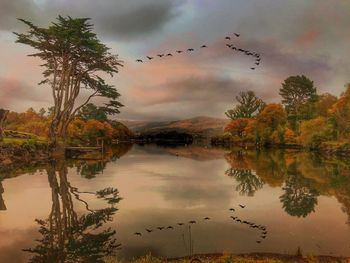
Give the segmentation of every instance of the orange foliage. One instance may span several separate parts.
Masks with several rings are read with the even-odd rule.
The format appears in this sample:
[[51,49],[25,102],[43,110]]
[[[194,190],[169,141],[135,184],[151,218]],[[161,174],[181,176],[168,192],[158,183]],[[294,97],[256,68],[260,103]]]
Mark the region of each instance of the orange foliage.
[[284,131],[284,137],[285,143],[289,144],[293,144],[297,143],[297,140],[296,135],[293,130],[292,130],[288,128],[287,127]]
[[68,135],[70,139],[83,141],[90,142],[95,142],[100,139],[107,140],[111,140],[113,137],[113,127],[107,122],[101,122],[97,120],[92,119],[87,121],[85,121],[79,118],[75,118],[70,124],[68,128]]
[[239,118],[232,121],[226,126],[224,131],[227,132],[228,132],[239,137],[243,137],[245,134],[245,130],[247,126],[249,123],[249,119],[247,118]]
[[31,133],[36,135],[39,136],[47,137],[48,135],[48,131],[49,123],[47,118],[41,115],[35,111],[31,108],[25,112],[21,113],[11,112],[8,115],[5,123],[5,127],[6,129],[11,130],[22,132]]

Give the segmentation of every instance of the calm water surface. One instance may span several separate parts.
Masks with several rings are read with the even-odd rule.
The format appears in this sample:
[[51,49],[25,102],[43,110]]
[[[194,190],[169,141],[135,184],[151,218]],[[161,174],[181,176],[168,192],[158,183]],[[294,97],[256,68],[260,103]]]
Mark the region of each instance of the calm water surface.
[[[136,146],[122,146],[106,153],[106,161],[59,161],[37,167],[25,167],[1,176],[6,178],[0,181],[0,262],[74,262],[78,257],[84,262],[98,262],[104,256],[115,252],[119,258],[129,258],[147,254],[170,257],[184,256],[195,253],[231,252],[235,253],[260,252],[295,253],[299,246],[305,254],[350,256],[350,164],[347,160],[327,159],[308,153],[289,151],[246,152],[224,150],[197,146],[179,147]],[[138,231],[142,236],[133,234]],[[248,223],[239,223],[238,219]],[[193,219],[197,223],[189,224]],[[181,227],[176,223],[185,223]],[[162,231],[156,227],[165,227]],[[149,234],[146,229],[153,230]]]

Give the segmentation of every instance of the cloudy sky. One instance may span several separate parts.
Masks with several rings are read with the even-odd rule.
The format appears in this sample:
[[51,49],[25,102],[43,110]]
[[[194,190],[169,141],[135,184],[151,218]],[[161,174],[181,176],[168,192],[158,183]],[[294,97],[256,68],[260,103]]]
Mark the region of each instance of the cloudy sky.
[[[267,102],[280,101],[278,91],[284,79],[291,75],[304,74],[314,81],[320,93],[328,91],[338,96],[344,89],[344,84],[350,81],[350,36],[349,32],[350,18],[350,1],[346,0],[215,0],[73,0],[0,0],[0,107],[18,111],[23,111],[30,107],[37,109],[51,105],[50,88],[36,85],[41,79],[40,60],[25,56],[34,51],[30,48],[15,42],[15,37],[11,32],[22,32],[27,29],[15,18],[24,18],[46,28],[58,15],[91,18],[98,36],[126,64],[119,73],[109,80],[122,94],[121,100],[124,105],[122,112],[117,118],[139,120],[172,120],[204,115],[224,118],[224,111],[230,107],[239,91],[253,90]],[[234,45],[261,53],[262,63],[256,70],[249,70],[253,63],[253,59],[228,49],[224,37],[235,32],[240,33],[241,37],[231,40]],[[194,47],[194,52],[150,61],[142,64],[134,62],[136,59],[154,55]],[[204,44],[209,47],[204,49],[198,48]]]

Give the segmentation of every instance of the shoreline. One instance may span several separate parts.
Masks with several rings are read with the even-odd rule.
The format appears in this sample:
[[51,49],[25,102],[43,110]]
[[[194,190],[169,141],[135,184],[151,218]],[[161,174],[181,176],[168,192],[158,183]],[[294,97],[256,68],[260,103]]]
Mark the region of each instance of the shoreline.
[[267,150],[271,149],[284,150],[297,150],[320,154],[324,156],[333,156],[335,157],[346,158],[350,157],[350,144],[348,143],[325,142],[320,144],[320,146],[316,148],[307,148],[300,144],[271,144],[259,147],[254,143],[250,142],[227,140],[213,137],[211,140],[211,145],[213,146],[225,148],[225,149],[240,148],[244,150]]
[[[14,168],[21,164],[21,166],[26,165],[31,165],[34,163],[39,163],[48,162],[50,158],[48,146],[47,142],[29,139],[25,140],[15,140],[8,142],[0,142],[0,172]],[[262,147],[257,147],[254,143],[248,142],[229,142],[212,140],[208,143],[213,147],[221,148],[226,150],[235,149],[239,149],[251,151],[270,150],[293,150],[302,151],[319,154],[326,157],[331,157],[346,158],[350,157],[350,146],[348,145],[343,146],[328,144],[322,144],[318,149],[309,149],[298,144],[282,144],[270,145]],[[124,140],[117,143],[114,145],[123,144],[139,144],[141,145],[148,144],[167,145],[172,146],[177,145],[181,146],[194,144],[193,143],[174,140],[142,140],[133,139],[129,140]]]
[[348,257],[325,255],[294,255],[290,254],[268,253],[247,253],[243,254],[219,253],[212,253],[208,254],[196,254],[192,256],[188,256],[169,258],[156,257],[151,255],[141,257],[130,260],[124,260],[113,258],[107,258],[104,263],[120,263],[124,262],[141,263],[149,263],[153,262],[157,263],[164,262],[175,262],[184,263],[201,262],[205,263],[220,262],[224,263],[228,262],[245,263],[322,263],[346,263],[350,262],[350,258]]

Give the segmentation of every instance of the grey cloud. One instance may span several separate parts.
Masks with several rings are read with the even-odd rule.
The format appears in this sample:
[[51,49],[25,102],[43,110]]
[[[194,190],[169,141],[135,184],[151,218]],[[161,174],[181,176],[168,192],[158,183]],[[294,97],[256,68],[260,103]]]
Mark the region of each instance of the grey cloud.
[[157,31],[161,29],[170,21],[179,15],[178,7],[182,4],[183,0],[177,0],[173,1],[169,0],[160,1],[154,0],[136,0],[132,1],[126,0],[121,0],[115,1],[111,0],[103,1],[103,5],[100,1],[87,0],[89,1],[78,0],[69,2],[69,1],[50,0],[39,4],[26,0],[16,0],[12,1],[0,2],[0,29],[7,30],[17,30],[20,23],[15,20],[17,18],[24,18],[43,26],[47,26],[49,22],[53,21],[58,15],[69,16],[87,17],[91,18],[96,30],[104,36],[110,37],[111,36],[129,39],[135,37],[140,37]]
[[130,8],[124,12],[122,12],[118,15],[111,12],[95,19],[99,22],[97,27],[103,32],[111,34],[117,34],[117,36],[125,37],[129,38],[134,37],[139,37],[154,32],[163,28],[165,24],[177,16],[176,3],[179,1],[165,1],[158,3],[155,1],[144,1],[139,6],[135,6],[135,8]]
[[241,90],[245,90],[251,87],[250,84],[242,81],[237,81],[232,79],[219,77],[220,76],[210,76],[206,77],[192,77],[180,80],[175,82],[167,83],[160,88],[169,90],[168,96],[160,101],[150,101],[149,104],[161,103],[159,104],[167,103],[182,102],[186,101],[204,103],[208,106],[208,103],[215,103],[230,102],[236,93]]

